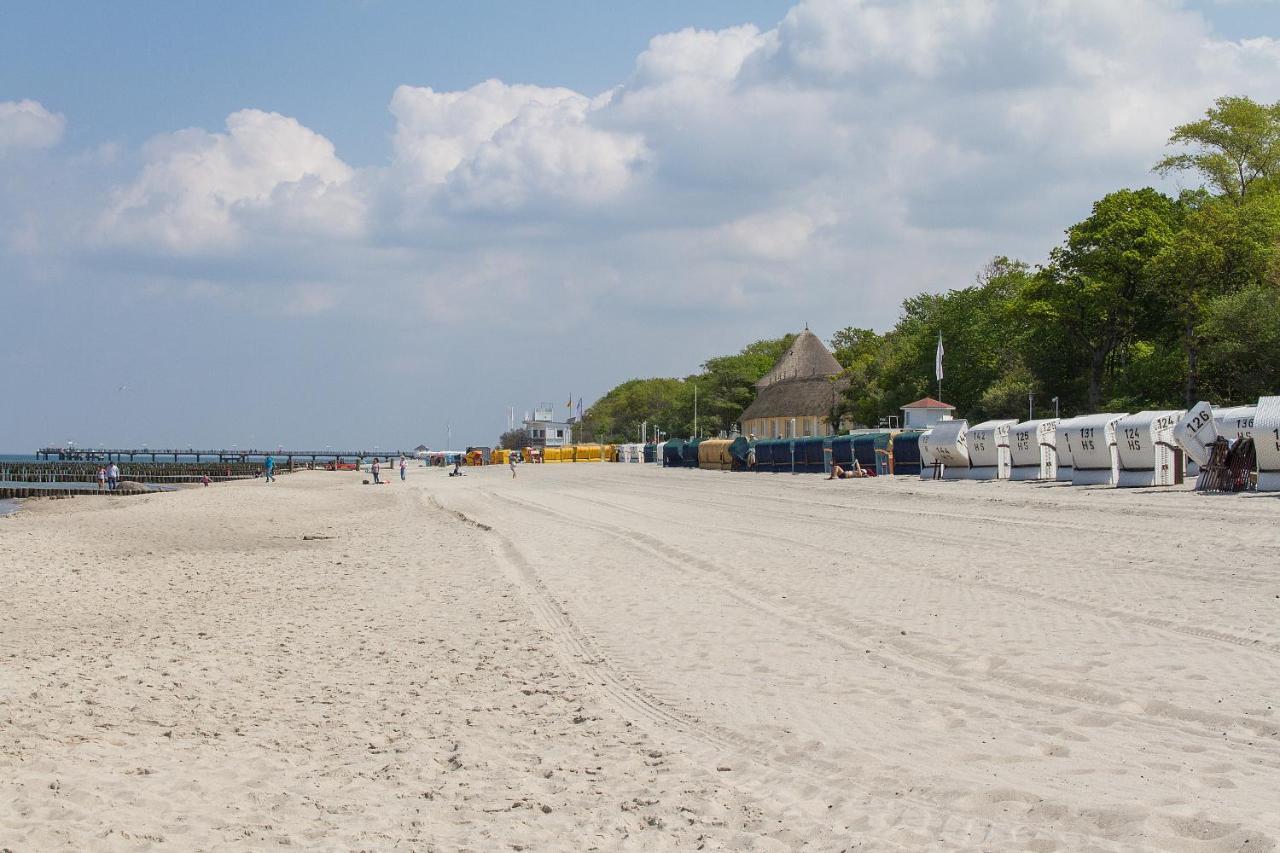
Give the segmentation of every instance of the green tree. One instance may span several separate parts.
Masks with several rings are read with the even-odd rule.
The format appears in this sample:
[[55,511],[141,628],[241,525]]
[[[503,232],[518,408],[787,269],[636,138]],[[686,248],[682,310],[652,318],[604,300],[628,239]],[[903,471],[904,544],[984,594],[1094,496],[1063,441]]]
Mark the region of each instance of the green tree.
[[1203,389],[1211,399],[1226,404],[1245,404],[1280,391],[1280,286],[1269,281],[1252,285],[1241,290],[1220,296],[1205,305],[1201,331],[1205,339],[1203,354]]
[[1152,324],[1151,307],[1160,303],[1151,299],[1152,261],[1173,239],[1181,212],[1177,202],[1151,188],[1115,191],[1094,204],[1090,217],[1068,229],[1065,243],[1051,252],[1051,264],[1037,279],[1031,296],[1033,315],[1068,332],[1084,355],[1087,381],[1086,404],[1096,411],[1101,403],[1108,369],[1115,366],[1114,360],[1134,338],[1135,332]]
[[834,332],[829,342],[832,354],[840,365],[847,370],[857,365],[870,363],[878,357],[884,339],[871,329],[849,326]]
[[1192,150],[1164,157],[1154,168],[1161,174],[1177,171],[1196,171],[1217,193],[1243,203],[1254,184],[1271,181],[1280,175],[1280,104],[1259,104],[1247,97],[1220,97],[1207,112],[1205,119],[1178,126],[1174,130],[1168,144],[1189,146]]
[[789,334],[779,338],[759,340],[745,347],[736,354],[711,358],[703,364],[701,373],[687,379],[698,386],[699,428],[704,434],[730,430],[739,420],[742,413],[755,397],[755,385],[773,366],[795,339],[795,335]]
[[521,449],[532,444],[528,430],[522,427],[510,430],[502,433],[499,440],[498,447],[502,449]]
[[670,378],[631,379],[612,389],[584,412],[579,432],[590,434],[595,440],[609,442],[639,441],[641,433],[641,425],[647,422],[651,428],[658,427],[672,435],[686,435],[692,420],[692,388],[679,379]]
[[1185,206],[1189,209],[1182,226],[1156,259],[1155,272],[1160,286],[1158,293],[1170,318],[1169,331],[1177,334],[1184,364],[1180,400],[1189,407],[1200,395],[1200,354],[1206,340],[1202,322],[1206,305],[1222,296],[1262,283],[1275,261],[1277,245],[1280,241],[1280,192],[1253,193],[1244,203],[1190,195]]
[[990,385],[1014,368],[1030,330],[1020,307],[1032,274],[1024,263],[1001,257],[988,262],[973,285],[943,294],[920,294],[904,301],[901,320],[883,338],[876,356],[858,373],[878,387],[858,389],[856,379],[850,389],[850,407],[860,419],[870,415],[868,401],[875,398],[875,417],[896,415],[902,405],[920,397],[935,394],[934,369],[937,340],[940,332],[946,348],[943,396],[962,413],[985,415],[980,401]]

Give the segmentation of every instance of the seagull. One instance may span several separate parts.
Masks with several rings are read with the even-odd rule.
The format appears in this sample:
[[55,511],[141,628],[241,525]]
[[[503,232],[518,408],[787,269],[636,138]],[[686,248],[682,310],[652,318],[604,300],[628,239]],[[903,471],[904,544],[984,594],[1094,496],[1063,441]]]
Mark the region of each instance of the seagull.
[[118,392],[123,392],[128,390],[128,386],[126,385],[122,385],[118,386]]

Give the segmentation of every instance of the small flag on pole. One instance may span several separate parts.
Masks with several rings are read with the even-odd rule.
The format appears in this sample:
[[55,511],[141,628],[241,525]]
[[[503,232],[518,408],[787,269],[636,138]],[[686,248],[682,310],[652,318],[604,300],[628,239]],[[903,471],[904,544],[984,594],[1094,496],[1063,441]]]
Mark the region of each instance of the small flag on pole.
[[935,361],[935,374],[936,378],[940,383],[944,376],[943,366],[944,350],[943,341],[941,332],[939,332]]

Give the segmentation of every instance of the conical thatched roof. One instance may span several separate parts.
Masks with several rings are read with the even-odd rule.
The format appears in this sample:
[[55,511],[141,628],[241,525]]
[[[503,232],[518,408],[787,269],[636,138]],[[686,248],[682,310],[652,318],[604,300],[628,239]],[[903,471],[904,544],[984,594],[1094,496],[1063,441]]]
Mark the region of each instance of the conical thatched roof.
[[763,389],[778,382],[786,380],[823,378],[833,376],[840,373],[842,368],[820,339],[806,328],[796,338],[788,349],[767,374],[755,383],[757,389]]
[[813,416],[826,417],[839,394],[848,385],[848,380],[835,378],[843,369],[820,339],[806,328],[796,338],[770,371],[756,383],[757,395],[740,417],[744,421],[760,418]]
[[755,398],[740,417],[743,422],[759,418],[790,417],[803,417],[808,416],[827,417],[839,395],[849,383],[847,379],[839,379],[828,376],[820,376],[815,378],[781,380],[759,390]]

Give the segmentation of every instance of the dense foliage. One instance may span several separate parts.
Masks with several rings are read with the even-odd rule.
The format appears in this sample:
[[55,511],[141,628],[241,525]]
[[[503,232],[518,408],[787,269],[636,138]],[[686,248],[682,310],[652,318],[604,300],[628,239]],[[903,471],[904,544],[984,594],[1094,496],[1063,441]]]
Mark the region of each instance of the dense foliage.
[[502,449],[521,449],[532,445],[531,435],[527,429],[521,427],[503,432],[499,438],[498,447]]
[[750,344],[737,354],[712,358],[703,365],[701,372],[682,379],[663,378],[630,380],[616,387],[594,403],[586,413],[578,432],[583,441],[640,441],[643,424],[647,423],[651,436],[653,429],[661,429],[664,435],[685,437],[695,434],[695,387],[697,398],[697,434],[712,435],[731,429],[754,395],[754,383],[766,374],[795,338],[793,334],[776,339],[763,340]]
[[[1037,414],[1049,413],[1057,396],[1062,414],[1184,407],[1200,399],[1237,405],[1280,390],[1280,104],[1262,105],[1243,97],[1216,100],[1203,119],[1174,129],[1169,143],[1178,150],[1155,165],[1156,172],[1195,174],[1205,186],[1174,198],[1150,188],[1117,190],[1096,201],[1089,216],[1071,227],[1040,268],[1001,256],[991,261],[968,287],[907,298],[896,326],[884,333],[852,327],[835,332],[829,344],[851,383],[841,405],[851,421],[872,426],[916,398],[935,394],[934,357],[939,332],[947,348],[942,396],[969,420],[1027,415],[1029,394],[1035,394]],[[633,380],[616,388],[590,408],[588,422],[602,438],[636,440],[644,420],[675,436],[692,434],[693,384],[698,383],[701,433],[729,429],[752,399],[753,385],[791,341],[790,337],[756,342],[736,355],[708,360],[699,375],[682,379]]]

